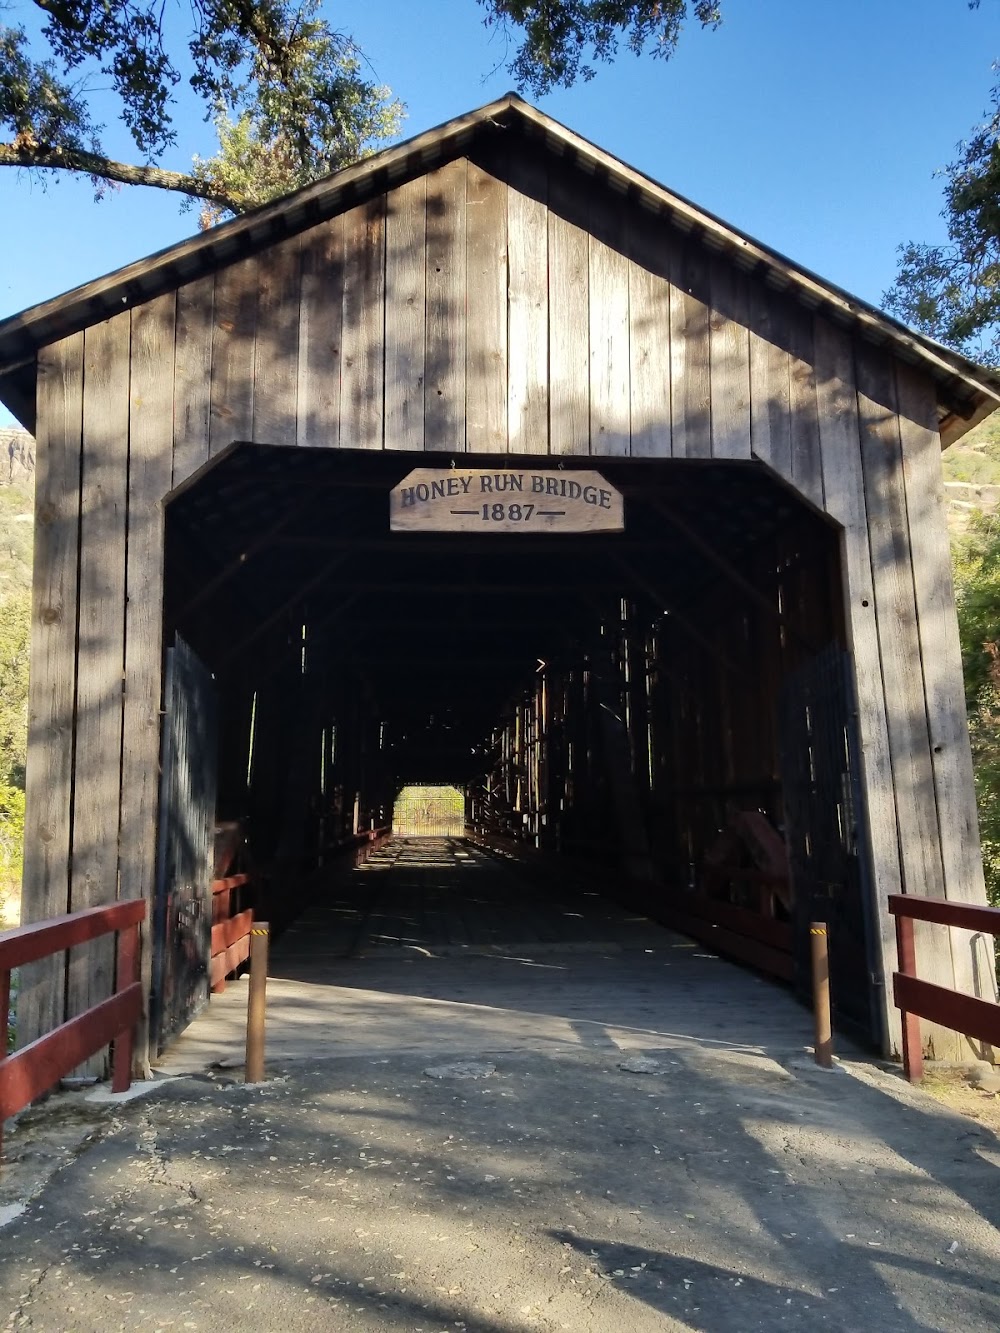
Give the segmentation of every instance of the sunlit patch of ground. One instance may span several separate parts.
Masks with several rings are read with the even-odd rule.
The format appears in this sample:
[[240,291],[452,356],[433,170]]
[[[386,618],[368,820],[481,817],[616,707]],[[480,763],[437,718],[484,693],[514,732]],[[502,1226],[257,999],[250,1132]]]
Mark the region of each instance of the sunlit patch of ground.
[[18,925],[20,921],[20,894],[5,893],[0,889],[0,930],[11,929]]
[[922,1088],[952,1110],[970,1118],[1000,1134],[1000,1094],[986,1091],[970,1084],[965,1070],[951,1068],[930,1068],[925,1071]]

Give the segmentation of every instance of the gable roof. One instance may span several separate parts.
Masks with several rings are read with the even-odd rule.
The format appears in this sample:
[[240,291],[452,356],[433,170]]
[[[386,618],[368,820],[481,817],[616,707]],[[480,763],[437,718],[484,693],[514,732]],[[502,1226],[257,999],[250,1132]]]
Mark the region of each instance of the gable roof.
[[221,225],[183,241],[0,322],[0,398],[30,431],[34,429],[36,357],[39,348],[325,220],[467,151],[478,136],[513,129],[662,218],[665,224],[692,236],[791,297],[927,372],[937,385],[942,442],[948,445],[1000,405],[1000,374],[977,365],[796,264],[622,162],[511,93],[499,99]]

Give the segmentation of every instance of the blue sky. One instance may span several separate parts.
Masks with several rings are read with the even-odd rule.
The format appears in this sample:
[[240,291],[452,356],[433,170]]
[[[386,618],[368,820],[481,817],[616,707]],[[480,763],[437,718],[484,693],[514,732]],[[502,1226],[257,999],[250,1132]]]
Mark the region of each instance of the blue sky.
[[[896,245],[908,239],[942,239],[940,183],[932,176],[985,111],[1000,49],[1000,0],[983,0],[978,11],[957,0],[723,0],[724,24],[712,33],[690,26],[670,62],[623,54],[592,81],[543,99],[541,108],[611,152],[764,242],[865,299],[877,303],[894,275]],[[0,318],[9,315],[172,243],[196,230],[196,213],[180,213],[177,197],[146,190],[122,190],[97,204],[85,182],[55,181],[45,189],[9,168],[0,174]],[[376,74],[408,105],[404,136],[413,135],[504,93],[511,86],[501,37],[485,29],[476,0],[340,0],[325,7],[332,22],[358,39]],[[194,151],[212,152],[211,130],[196,117],[178,119],[182,142],[169,165],[185,169]],[[110,154],[134,158],[124,136],[108,132],[105,145]]]

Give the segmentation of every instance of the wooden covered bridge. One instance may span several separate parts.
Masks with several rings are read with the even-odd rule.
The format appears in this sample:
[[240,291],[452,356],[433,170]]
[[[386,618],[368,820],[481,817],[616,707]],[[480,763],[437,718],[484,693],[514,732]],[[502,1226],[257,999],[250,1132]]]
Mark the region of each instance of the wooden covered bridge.
[[[1000,379],[914,333],[712,217],[510,96],[269,205],[0,324],[0,397],[38,438],[37,509],[24,920],[139,895],[151,905],[143,959],[153,1055],[206,996],[213,830],[240,821],[268,915],[285,920],[320,892],[341,848],[389,822],[396,794],[410,781],[463,789],[469,833],[522,855],[582,862],[659,919],[785,980],[802,976],[810,915],[831,921],[836,1012],[877,1046],[896,1045],[884,980],[894,960],[886,896],[899,891],[985,901],[940,473],[940,449],[1000,404]],[[21,1018],[25,1038],[102,997],[111,985],[111,950],[94,944],[26,976]],[[937,930],[922,943],[924,975],[972,993],[983,978],[969,937]]]

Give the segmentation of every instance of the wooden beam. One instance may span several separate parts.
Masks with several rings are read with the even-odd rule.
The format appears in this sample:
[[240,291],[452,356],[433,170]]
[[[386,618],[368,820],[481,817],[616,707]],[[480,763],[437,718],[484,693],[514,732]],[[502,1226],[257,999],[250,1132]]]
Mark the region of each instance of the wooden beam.
[[745,671],[734,663],[681,613],[669,604],[669,600],[626,560],[619,558],[615,561],[643,591],[656,607],[667,615],[672,623],[676,623],[688,636],[697,642],[729,671],[734,674],[744,677]]
[[389,552],[410,555],[420,554],[483,555],[502,554],[506,556],[526,555],[591,556],[601,560],[605,559],[609,550],[645,551],[651,547],[677,545],[654,537],[632,540],[624,539],[620,533],[591,534],[577,541],[561,535],[537,539],[516,537],[502,547],[496,536],[480,538],[464,534],[438,539],[418,534],[399,533],[393,538],[352,538],[339,535],[287,535],[275,544],[292,549],[349,549],[370,552]]
[[648,503],[735,586],[745,593],[747,597],[785,630],[795,637],[810,654],[817,650],[817,645],[804,638],[795,628],[786,622],[780,610],[729,561],[723,556],[704,538],[681,518],[667,505],[657,497],[649,497]]
[[[176,614],[179,620],[202,605],[220,588],[245,567],[248,561],[266,547],[290,524],[301,517],[335,484],[331,480],[317,488],[313,487],[305,489],[298,503],[285,511],[281,517],[247,546],[245,550],[231,560],[193,595]],[[341,538],[342,546],[348,551],[352,549],[350,538]],[[190,531],[190,524],[183,523],[185,530]]]
[[[584,596],[585,588],[572,588],[563,583],[528,584],[522,583],[483,584],[476,590],[480,600],[495,597],[517,597],[533,600],[542,597],[561,599],[562,604],[570,597],[577,598]],[[439,594],[459,594],[465,590],[466,582],[457,580],[432,582],[395,580],[395,581],[359,579],[357,583],[360,591],[366,594],[372,593]],[[618,584],[587,584],[586,591],[619,598],[625,590]],[[312,587],[317,580],[300,586],[300,592]],[[272,579],[262,586],[274,586],[277,581]]]
[[[332,562],[305,584],[296,587],[291,595],[269,616],[263,621],[256,625],[252,631],[224,654],[218,664],[218,669],[223,669],[251,645],[255,642],[311,589],[319,585],[343,562],[339,560]],[[362,590],[358,588],[337,610],[342,611],[362,597]]]

